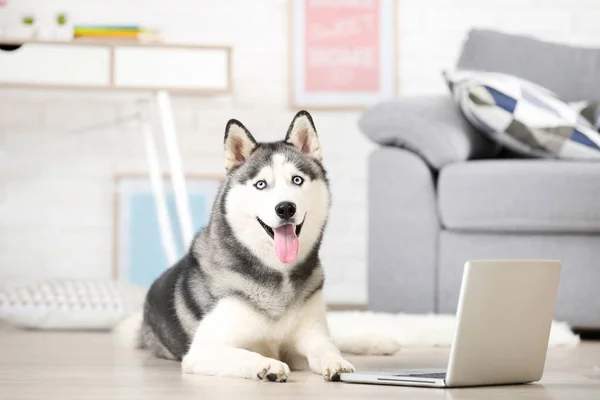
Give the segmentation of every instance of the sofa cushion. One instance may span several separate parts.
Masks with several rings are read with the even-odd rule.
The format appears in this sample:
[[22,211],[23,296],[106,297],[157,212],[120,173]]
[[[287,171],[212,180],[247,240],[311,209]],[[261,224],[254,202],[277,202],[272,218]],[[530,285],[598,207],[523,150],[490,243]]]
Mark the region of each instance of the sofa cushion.
[[456,68],[462,69],[498,72],[514,75],[534,82],[553,91],[566,101],[600,101],[600,49],[580,47],[551,43],[520,35],[515,35],[480,29],[475,29],[470,32],[464,45]]
[[512,232],[526,231],[531,232],[600,232],[600,167],[598,163],[538,160],[483,160],[454,164],[446,167],[441,171],[438,184],[438,204],[442,224],[449,229],[467,231]]
[[586,120],[600,133],[600,102],[580,101],[582,102],[573,102],[568,105],[575,110]]
[[455,100],[465,116],[473,125],[493,140],[520,154],[544,157],[571,159],[600,159],[600,134],[590,122],[580,114],[579,110],[560,100],[554,93],[531,82],[508,74],[461,70],[454,72],[445,72],[445,77]]

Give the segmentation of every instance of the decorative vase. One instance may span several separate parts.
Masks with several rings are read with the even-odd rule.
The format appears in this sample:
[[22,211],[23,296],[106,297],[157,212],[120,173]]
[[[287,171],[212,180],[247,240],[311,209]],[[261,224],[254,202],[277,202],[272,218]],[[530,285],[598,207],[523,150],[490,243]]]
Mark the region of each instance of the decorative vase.
[[73,29],[71,26],[67,25],[59,25],[54,28],[53,39],[57,40],[68,41],[73,39]]

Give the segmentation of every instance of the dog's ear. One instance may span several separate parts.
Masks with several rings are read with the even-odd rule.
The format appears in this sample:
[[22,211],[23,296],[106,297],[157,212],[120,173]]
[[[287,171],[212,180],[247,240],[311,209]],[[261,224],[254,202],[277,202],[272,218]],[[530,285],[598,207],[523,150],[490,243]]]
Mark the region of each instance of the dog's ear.
[[311,116],[307,111],[302,110],[297,113],[289,126],[285,140],[285,142],[294,146],[304,153],[320,161],[322,158],[321,150],[316,129]]
[[225,164],[227,171],[244,163],[249,157],[257,145],[256,141],[251,134],[242,123],[232,118],[226,125],[224,142],[225,156]]

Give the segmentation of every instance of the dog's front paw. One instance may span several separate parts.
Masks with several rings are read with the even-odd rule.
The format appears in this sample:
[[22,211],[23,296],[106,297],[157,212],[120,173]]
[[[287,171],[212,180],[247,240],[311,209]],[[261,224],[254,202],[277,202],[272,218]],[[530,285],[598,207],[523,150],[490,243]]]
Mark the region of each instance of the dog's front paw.
[[323,372],[323,376],[326,381],[340,381],[340,373],[348,373],[355,372],[355,369],[352,364],[351,364],[340,356],[337,356],[329,358],[325,358],[322,363]]
[[269,358],[265,358],[257,365],[256,372],[256,378],[260,380],[274,382],[286,382],[288,377],[290,373],[290,369],[287,364],[277,360]]
[[182,372],[189,374],[200,373],[202,373],[201,369],[197,360],[193,355],[188,354],[182,358],[181,366]]
[[193,353],[189,353],[184,356],[181,362],[181,369],[184,374],[199,374],[215,376],[238,376],[241,372],[234,368],[229,368],[229,366],[216,362],[209,358],[200,356]]

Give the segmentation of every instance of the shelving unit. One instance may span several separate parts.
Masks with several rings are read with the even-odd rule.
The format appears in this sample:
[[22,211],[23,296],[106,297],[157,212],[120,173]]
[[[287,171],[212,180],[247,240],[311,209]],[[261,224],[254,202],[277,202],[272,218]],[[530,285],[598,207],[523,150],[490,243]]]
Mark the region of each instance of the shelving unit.
[[0,51],[0,88],[78,89],[89,90],[167,91],[174,94],[208,95],[232,93],[231,67],[231,48],[226,46],[208,45],[174,44],[142,42],[87,40],[59,41],[44,41],[9,38],[0,38],[0,47],[13,49],[9,51]]

